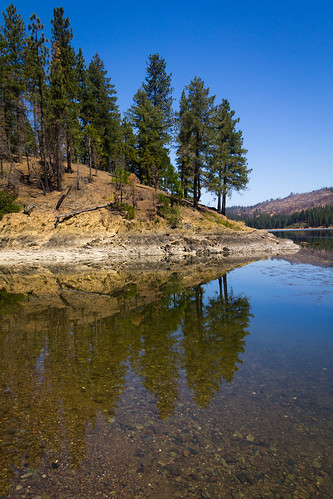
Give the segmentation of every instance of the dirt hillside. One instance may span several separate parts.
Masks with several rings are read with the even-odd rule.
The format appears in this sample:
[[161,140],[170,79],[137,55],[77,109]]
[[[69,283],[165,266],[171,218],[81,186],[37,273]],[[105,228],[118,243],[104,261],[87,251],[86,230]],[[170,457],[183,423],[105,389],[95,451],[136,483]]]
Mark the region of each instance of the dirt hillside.
[[255,213],[267,213],[271,215],[284,214],[292,214],[292,213],[308,209],[329,205],[333,205],[333,188],[323,188],[311,192],[299,194],[291,194],[285,198],[266,201],[257,204],[253,206],[245,207],[232,207],[228,210],[236,215],[252,215]]
[[89,180],[89,168],[84,165],[73,165],[73,173],[64,173],[62,192],[55,191],[45,194],[41,188],[37,161],[34,166],[30,161],[29,167],[25,164],[11,166],[5,164],[5,171],[0,183],[0,189],[9,189],[15,194],[16,202],[23,206],[19,213],[5,214],[0,223],[0,245],[2,262],[13,256],[13,250],[20,252],[19,257],[22,262],[30,258],[38,259],[37,251],[42,250],[44,260],[46,255],[51,261],[56,252],[61,261],[68,261],[68,257],[77,261],[87,258],[87,252],[96,259],[137,257],[142,255],[160,258],[172,255],[183,256],[238,253],[247,254],[262,252],[293,250],[289,242],[277,242],[274,237],[264,231],[258,231],[246,227],[243,223],[230,221],[225,217],[203,206],[196,210],[184,199],[179,206],[171,207],[168,200],[152,188],[142,185],[135,179],[121,190],[116,186],[110,173],[100,171]]

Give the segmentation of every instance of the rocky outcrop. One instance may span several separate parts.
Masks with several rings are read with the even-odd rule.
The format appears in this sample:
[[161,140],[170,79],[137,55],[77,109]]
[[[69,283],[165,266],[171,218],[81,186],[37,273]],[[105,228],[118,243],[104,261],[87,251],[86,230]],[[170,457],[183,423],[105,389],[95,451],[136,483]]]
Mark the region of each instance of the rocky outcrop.
[[0,263],[6,264],[19,263],[26,264],[32,262],[50,262],[121,261],[146,259],[159,260],[171,257],[181,259],[188,257],[199,257],[206,258],[212,256],[222,258],[229,256],[247,256],[256,257],[298,252],[298,246],[286,239],[279,239],[266,231],[260,231],[240,225],[233,229],[220,224],[222,219],[217,222],[202,217],[195,221],[196,211],[184,221],[182,228],[172,229],[164,221],[126,220],[120,215],[103,209],[89,213],[83,213],[55,227],[55,217],[51,214],[34,213],[29,216],[22,213],[6,215],[0,223]]

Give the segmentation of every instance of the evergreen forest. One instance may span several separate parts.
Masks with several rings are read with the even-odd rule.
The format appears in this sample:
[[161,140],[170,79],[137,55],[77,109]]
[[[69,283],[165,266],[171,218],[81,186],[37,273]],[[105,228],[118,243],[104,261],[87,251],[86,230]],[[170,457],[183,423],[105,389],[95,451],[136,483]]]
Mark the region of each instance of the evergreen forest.
[[295,228],[328,227],[333,227],[333,205],[325,205],[311,208],[289,214],[276,214],[272,215],[268,213],[262,213],[256,212],[251,215],[237,215],[233,213],[231,208],[227,213],[229,218],[239,221],[244,221],[247,226],[259,229],[272,229]]
[[[73,46],[73,33],[70,22],[62,7],[55,8],[51,22],[51,40],[46,39],[42,22],[35,13],[25,22],[12,3],[2,13],[2,23],[0,30],[0,175],[4,175],[4,164],[12,164],[34,157],[40,161],[40,186],[45,193],[63,189],[63,174],[72,172],[72,163],[83,163],[90,167],[90,183],[93,179],[91,171],[106,170],[122,183],[133,173],[141,183],[167,192],[175,198],[185,197],[197,207],[204,189],[213,194],[217,201],[217,210],[225,215],[227,198],[233,190],[239,191],[247,187],[250,171],[247,164],[242,132],[238,128],[239,121],[226,98],[217,104],[203,80],[196,75],[184,89],[177,109],[172,86],[172,75],[168,73],[165,59],[157,53],[150,54],[146,63],[146,76],[133,98],[133,105],[124,113],[118,107],[116,90],[100,56],[96,54],[87,62],[81,49],[75,50]],[[170,158],[173,154],[176,158],[174,166]]]

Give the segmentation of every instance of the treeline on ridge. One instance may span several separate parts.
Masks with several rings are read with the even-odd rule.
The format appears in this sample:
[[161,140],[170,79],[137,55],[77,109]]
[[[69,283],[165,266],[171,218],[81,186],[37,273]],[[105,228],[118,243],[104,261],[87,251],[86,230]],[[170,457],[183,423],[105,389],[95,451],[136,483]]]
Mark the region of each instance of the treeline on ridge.
[[[82,50],[75,51],[72,44],[73,34],[69,19],[65,16],[63,7],[55,8],[51,26],[51,40],[45,40],[44,26],[36,14],[32,15],[27,26],[12,3],[3,13],[3,24],[0,29],[0,176],[5,176],[4,163],[13,164],[32,157],[38,158],[41,173],[39,180],[44,193],[54,190],[62,191],[64,171],[71,173],[73,162],[89,165],[91,182],[93,168],[107,170],[122,182],[132,173],[143,183],[168,192],[176,197],[184,196],[198,206],[203,187],[217,197],[217,210],[225,214],[226,198],[232,190],[243,190],[248,183],[250,170],[247,165],[242,133],[238,128],[239,121],[226,98],[218,105],[202,79],[196,76],[183,90],[179,104],[179,111],[175,111],[171,74],[167,73],[165,60],[158,54],[152,54],[148,57],[145,80],[134,96],[132,107],[122,116],[118,107],[116,91],[98,53],[86,64]],[[176,169],[170,161],[170,149],[176,147]]]
[[230,208],[227,213],[229,218],[239,221],[243,221],[250,227],[261,229],[303,228],[314,227],[329,227],[333,226],[333,205],[327,205],[312,208],[292,213],[293,214],[279,214],[271,215],[267,213],[262,213],[256,212],[252,215],[235,215]]

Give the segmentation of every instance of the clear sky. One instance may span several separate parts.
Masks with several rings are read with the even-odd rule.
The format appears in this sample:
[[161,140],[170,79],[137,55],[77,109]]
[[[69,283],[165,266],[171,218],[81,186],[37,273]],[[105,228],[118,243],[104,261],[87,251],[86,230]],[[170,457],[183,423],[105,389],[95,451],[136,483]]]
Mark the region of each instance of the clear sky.
[[[333,0],[239,0],[199,1],[193,0],[145,1],[65,0],[61,2],[40,0],[17,0],[14,4],[26,22],[34,11],[46,26],[46,34],[50,37],[50,21],[53,16],[53,8],[62,6],[70,20],[74,35],[73,46],[77,49],[81,46],[87,64],[96,52],[100,55],[117,92],[120,111],[125,112],[132,103],[133,96],[145,78],[146,62],[149,54],[158,53],[166,60],[168,72],[172,74],[176,110],[182,89],[197,75],[202,78],[219,104],[225,97],[240,119],[240,128],[243,132],[249,167],[253,169],[247,190],[232,196],[228,204],[250,205],[267,199],[287,196],[292,192],[306,192],[333,184]],[[12,2],[0,0],[1,12]]]

